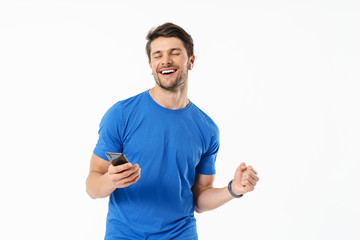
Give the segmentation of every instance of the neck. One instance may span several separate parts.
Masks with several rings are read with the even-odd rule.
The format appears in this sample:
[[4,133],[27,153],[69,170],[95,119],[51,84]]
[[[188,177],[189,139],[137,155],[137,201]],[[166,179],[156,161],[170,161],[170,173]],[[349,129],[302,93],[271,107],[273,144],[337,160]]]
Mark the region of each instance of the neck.
[[184,108],[189,104],[189,101],[187,95],[187,86],[184,86],[179,89],[172,90],[172,91],[161,88],[159,85],[155,85],[152,89],[149,90],[149,93],[153,100],[161,106],[168,109],[176,110]]

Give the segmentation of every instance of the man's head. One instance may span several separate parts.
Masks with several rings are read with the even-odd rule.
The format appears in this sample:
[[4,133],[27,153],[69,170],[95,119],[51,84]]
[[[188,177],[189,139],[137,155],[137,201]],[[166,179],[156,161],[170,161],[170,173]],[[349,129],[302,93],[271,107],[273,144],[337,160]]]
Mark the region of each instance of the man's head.
[[148,41],[146,45],[146,52],[150,62],[151,60],[151,44],[154,39],[161,37],[174,37],[179,39],[182,41],[185,48],[187,52],[188,57],[190,58],[194,53],[194,46],[192,37],[182,28],[172,23],[166,23],[164,24],[159,26],[155,28],[150,30],[146,38]]
[[162,88],[166,90],[175,90],[183,87],[187,85],[188,74],[188,70],[192,69],[195,58],[193,54],[193,41],[190,35],[177,25],[170,23],[166,23],[150,31],[147,37],[148,41],[146,48],[149,60],[149,64],[152,70],[152,73],[157,84]]

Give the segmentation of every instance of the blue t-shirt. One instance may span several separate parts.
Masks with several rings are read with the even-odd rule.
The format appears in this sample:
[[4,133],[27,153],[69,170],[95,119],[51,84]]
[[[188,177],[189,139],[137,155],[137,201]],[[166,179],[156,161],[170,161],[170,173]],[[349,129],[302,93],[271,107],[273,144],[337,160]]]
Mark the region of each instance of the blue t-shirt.
[[178,110],[167,109],[157,104],[151,97],[147,91],[133,97],[116,103],[105,113],[100,124],[98,143],[94,150],[94,154],[106,160],[105,152],[123,152],[132,164],[138,163],[141,169],[141,177],[136,183],[126,188],[118,188],[110,195],[105,240],[120,239],[171,239],[192,240],[197,239],[196,222],[194,215],[194,208],[192,188],[196,173],[207,175],[215,175],[215,161],[219,146],[219,130],[215,123],[203,112],[191,102],[185,108]]

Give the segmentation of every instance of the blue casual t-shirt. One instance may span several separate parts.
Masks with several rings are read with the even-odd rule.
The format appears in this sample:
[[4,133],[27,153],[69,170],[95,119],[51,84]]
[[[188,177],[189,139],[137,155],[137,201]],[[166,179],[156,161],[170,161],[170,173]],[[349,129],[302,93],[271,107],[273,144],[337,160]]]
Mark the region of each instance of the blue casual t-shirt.
[[105,113],[100,124],[98,143],[94,150],[94,154],[106,160],[105,152],[123,152],[132,164],[138,163],[141,169],[141,177],[136,183],[125,188],[118,188],[110,195],[105,240],[120,239],[171,239],[192,240],[197,239],[196,222],[194,215],[194,208],[192,188],[196,173],[208,175],[215,175],[215,161],[219,146],[219,130],[215,123],[203,112],[191,102],[185,108],[178,110],[167,109],[157,104],[151,97],[147,91],[133,97],[116,103]]

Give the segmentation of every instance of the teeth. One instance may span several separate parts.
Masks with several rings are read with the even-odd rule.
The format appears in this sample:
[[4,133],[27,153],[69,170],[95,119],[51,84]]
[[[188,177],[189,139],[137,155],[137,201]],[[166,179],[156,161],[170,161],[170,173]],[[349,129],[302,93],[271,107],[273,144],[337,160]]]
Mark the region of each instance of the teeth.
[[172,73],[176,71],[174,70],[166,70],[161,72],[163,74]]

